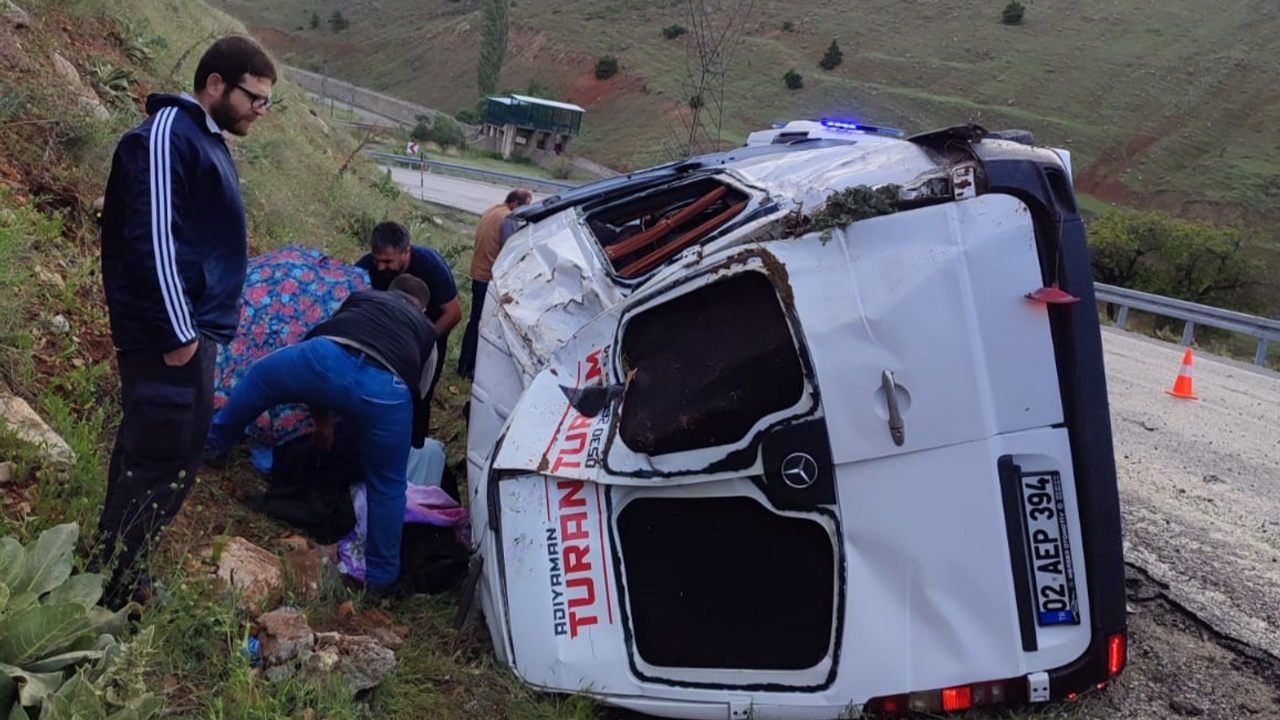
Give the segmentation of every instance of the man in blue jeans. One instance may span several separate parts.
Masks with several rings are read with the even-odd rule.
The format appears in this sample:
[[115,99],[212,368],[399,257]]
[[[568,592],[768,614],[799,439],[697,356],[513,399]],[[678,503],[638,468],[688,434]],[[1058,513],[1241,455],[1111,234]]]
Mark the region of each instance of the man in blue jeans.
[[430,386],[435,367],[436,331],[424,312],[430,304],[430,294],[424,282],[408,274],[397,277],[387,291],[361,290],[348,297],[333,316],[309,331],[302,342],[277,350],[254,363],[214,419],[209,432],[207,457],[216,462],[240,439],[246,427],[268,408],[285,403],[307,403],[317,426],[312,440],[323,450],[331,444],[335,411],[356,434],[368,501],[368,529],[366,543],[366,591],[375,598],[386,596],[399,575],[400,543],[406,503],[406,472],[410,446],[421,447],[426,439],[425,407],[430,401]]

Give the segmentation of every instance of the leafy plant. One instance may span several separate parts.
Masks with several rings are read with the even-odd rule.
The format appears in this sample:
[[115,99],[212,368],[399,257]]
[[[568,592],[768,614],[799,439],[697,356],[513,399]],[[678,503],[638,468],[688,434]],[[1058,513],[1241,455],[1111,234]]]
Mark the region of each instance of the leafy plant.
[[7,122],[21,117],[26,109],[30,99],[30,91],[23,87],[15,87],[7,83],[0,83],[0,122]]
[[400,187],[393,178],[391,169],[387,168],[385,174],[379,175],[373,184],[375,189],[384,197],[390,200],[394,200],[398,199],[401,193]]
[[135,63],[140,64],[146,64],[151,62],[155,57],[155,53],[143,39],[135,37],[124,40],[120,47],[125,56]]
[[785,32],[796,32],[796,24],[792,21],[784,21],[781,26],[781,29]]
[[329,22],[332,32],[337,33],[350,27],[350,21],[346,19],[341,11],[335,9],[329,18]]
[[674,24],[663,27],[662,34],[665,39],[676,39],[687,32],[686,28],[682,25],[678,24]]
[[129,69],[116,66],[105,60],[99,60],[90,67],[88,79],[95,92],[105,101],[114,104],[121,105],[130,103],[132,99],[130,89],[137,81],[135,74]]
[[793,67],[784,74],[783,79],[785,84],[788,89],[795,90],[799,89],[803,87],[803,76],[798,73]]
[[802,218],[789,230],[793,236],[815,232],[822,232],[821,239],[824,243],[830,241],[834,230],[844,228],[857,221],[897,212],[900,187],[891,183],[874,188],[864,184],[846,188],[830,194],[811,216]]
[[599,79],[607,79],[617,74],[619,67],[618,57],[611,55],[606,55],[598,58],[595,68],[595,77]]
[[155,53],[151,46],[151,42],[143,38],[142,34],[131,21],[121,16],[115,16],[116,28],[112,35],[121,51],[127,58],[136,64],[149,65],[155,58]]
[[1001,23],[1008,25],[1013,25],[1022,24],[1025,12],[1025,5],[1017,0],[1011,0],[1003,10],[1001,16]]
[[832,70],[843,62],[843,54],[838,44],[837,40],[833,38],[824,55],[819,64],[824,70]]
[[310,16],[309,23],[309,27],[314,30],[318,28],[320,24],[320,18],[317,12],[313,11]]
[[129,613],[137,609],[132,604],[114,613],[96,605],[103,592],[103,576],[89,573],[73,574],[73,553],[78,535],[78,526],[69,522],[43,531],[35,542],[25,547],[12,537],[0,538],[0,715],[12,719],[102,718],[106,720],[143,720],[158,711],[162,701],[147,691],[141,677],[150,653],[151,633],[143,632],[128,646],[119,645],[114,637],[125,629]]

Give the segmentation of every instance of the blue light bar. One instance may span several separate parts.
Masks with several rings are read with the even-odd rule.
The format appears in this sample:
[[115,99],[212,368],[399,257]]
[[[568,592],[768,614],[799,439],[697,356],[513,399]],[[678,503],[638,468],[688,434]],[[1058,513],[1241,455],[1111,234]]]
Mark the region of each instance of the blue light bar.
[[844,131],[852,131],[876,134],[889,137],[900,138],[905,137],[905,131],[899,129],[866,125],[851,121],[832,119],[823,119],[819,121],[823,127],[831,130]]

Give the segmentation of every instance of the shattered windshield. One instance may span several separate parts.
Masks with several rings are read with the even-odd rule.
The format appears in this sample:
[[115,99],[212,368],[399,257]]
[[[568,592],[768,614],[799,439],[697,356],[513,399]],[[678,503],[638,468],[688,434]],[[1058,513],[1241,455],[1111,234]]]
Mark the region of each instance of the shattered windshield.
[[649,272],[684,249],[705,239],[743,212],[749,199],[747,195],[712,178],[704,178],[696,181],[662,188],[609,205],[588,214],[587,223],[599,242],[615,273],[624,278],[637,278]]

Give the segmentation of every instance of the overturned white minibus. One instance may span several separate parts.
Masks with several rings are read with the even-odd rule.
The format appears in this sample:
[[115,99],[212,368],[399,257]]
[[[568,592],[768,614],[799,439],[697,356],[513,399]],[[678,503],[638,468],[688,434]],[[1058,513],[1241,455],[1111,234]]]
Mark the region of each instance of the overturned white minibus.
[[553,691],[587,692],[606,703],[666,717],[709,719],[879,717],[1067,699],[1110,682],[1126,663],[1126,624],[1119,507],[1101,345],[1088,256],[1066,154],[968,125],[914,136],[848,123],[798,121],[752,135],[746,146],[583,186],[517,211],[526,224],[501,251],[485,304],[470,412],[468,473],[475,542],[474,589],[499,657],[530,685]]

